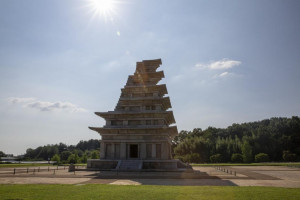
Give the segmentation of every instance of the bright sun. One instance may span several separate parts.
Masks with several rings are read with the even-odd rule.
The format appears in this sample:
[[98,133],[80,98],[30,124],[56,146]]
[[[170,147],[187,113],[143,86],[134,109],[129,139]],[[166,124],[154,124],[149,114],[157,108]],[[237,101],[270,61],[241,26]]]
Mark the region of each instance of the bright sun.
[[94,15],[94,17],[99,16],[104,17],[106,21],[108,19],[106,18],[112,19],[113,14],[116,12],[116,7],[117,1],[115,0],[89,0],[89,6]]

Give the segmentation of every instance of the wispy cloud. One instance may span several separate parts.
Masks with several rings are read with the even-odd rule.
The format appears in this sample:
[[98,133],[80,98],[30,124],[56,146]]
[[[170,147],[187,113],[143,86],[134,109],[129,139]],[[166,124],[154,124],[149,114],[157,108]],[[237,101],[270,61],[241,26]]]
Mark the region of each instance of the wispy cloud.
[[228,76],[232,74],[233,73],[230,73],[226,71],[227,72],[222,72],[224,73],[214,75],[213,78],[223,78]]
[[60,102],[62,101],[52,102],[36,100],[35,98],[25,98],[11,97],[7,99],[8,102],[12,104],[19,104],[25,107],[37,109],[41,111],[47,111],[62,110],[72,112],[84,112],[87,110],[69,102]]
[[220,69],[228,69],[232,68],[241,64],[241,61],[232,60],[230,59],[224,58],[224,59],[217,61],[213,61],[207,64],[199,63],[198,62],[195,66],[196,68],[205,69],[219,70]]
[[32,102],[36,99],[32,98],[21,98],[9,97],[11,98],[7,98],[7,101],[10,103],[14,104],[18,104],[18,103],[20,104]]
[[232,77],[237,78],[243,78],[243,75],[242,74],[238,74],[231,72],[226,71],[224,72],[219,74],[215,74],[215,75],[211,77],[214,79],[219,79],[217,78],[221,79],[229,77],[234,78]]
[[226,76],[230,73],[226,72],[221,73],[219,76],[222,77]]

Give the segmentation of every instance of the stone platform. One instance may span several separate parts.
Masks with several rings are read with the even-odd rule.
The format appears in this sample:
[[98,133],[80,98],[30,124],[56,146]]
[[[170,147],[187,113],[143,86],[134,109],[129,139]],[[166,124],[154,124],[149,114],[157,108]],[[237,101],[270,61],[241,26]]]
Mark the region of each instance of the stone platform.
[[101,171],[97,174],[97,178],[100,179],[205,179],[209,177],[211,179],[219,179],[218,177],[214,176],[209,176],[205,173],[198,171],[190,170],[192,171],[181,171],[183,172],[177,171],[148,171],[142,171],[138,172],[130,171]]
[[[277,187],[300,188],[300,169],[291,167],[281,166],[227,166],[221,167],[230,170],[236,171],[236,176],[213,167],[194,167],[194,173],[166,172],[130,172],[108,171],[88,171],[83,167],[76,167],[76,172],[68,172],[68,168],[63,166],[47,168],[49,166],[43,166],[39,167],[29,167],[29,171],[27,174],[27,168],[0,168],[0,184],[75,184],[79,185],[88,184],[102,184],[125,185],[158,185],[203,186],[260,186]],[[190,178],[194,175],[198,178]],[[14,175],[14,169],[16,170]]]
[[110,171],[193,171],[192,168],[178,160],[108,160],[94,159],[90,159],[87,163],[87,169],[92,171],[93,170]]

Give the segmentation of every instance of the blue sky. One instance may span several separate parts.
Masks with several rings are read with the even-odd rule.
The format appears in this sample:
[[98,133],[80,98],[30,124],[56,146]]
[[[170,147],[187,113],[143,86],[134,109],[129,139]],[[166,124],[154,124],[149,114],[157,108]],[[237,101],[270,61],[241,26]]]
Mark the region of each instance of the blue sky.
[[232,0],[225,1],[221,0],[194,1],[174,0],[155,0],[151,1],[141,0],[115,1],[113,12],[96,15],[90,0],[51,0],[47,1],[31,0],[24,1],[12,0],[0,0],[0,150],[7,153],[20,154],[25,152],[27,148],[56,143],[76,144],[79,140],[100,139],[96,132],[89,130],[87,126],[102,126],[105,121],[92,113],[96,111],[106,111],[114,109],[120,94],[120,88],[125,85],[128,75],[135,71],[135,62],[143,60],[161,58],[163,63],[160,69],[165,71],[165,79],[160,83],[166,83],[179,130],[205,129],[209,126],[226,127],[234,123],[250,122],[272,117],[291,117],[300,113],[300,55],[300,1],[292,0],[254,0],[250,1]]

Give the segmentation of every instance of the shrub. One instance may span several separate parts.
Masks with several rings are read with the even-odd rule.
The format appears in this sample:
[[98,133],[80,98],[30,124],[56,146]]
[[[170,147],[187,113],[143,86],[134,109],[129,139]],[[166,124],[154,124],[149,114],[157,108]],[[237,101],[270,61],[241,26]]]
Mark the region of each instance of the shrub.
[[183,161],[186,163],[191,163],[191,155],[189,154],[187,154],[183,156]]
[[202,162],[202,158],[200,154],[196,153],[192,153],[190,157],[190,162],[193,163],[198,163]]
[[222,160],[222,155],[220,154],[217,154],[210,156],[210,161],[213,163],[220,163]]
[[184,162],[184,160],[183,156],[176,155],[175,154],[174,159],[177,159],[183,162]]
[[296,161],[297,157],[296,154],[292,153],[289,151],[283,151],[283,160],[287,162],[292,162]]
[[232,162],[237,163],[242,163],[243,162],[243,158],[242,154],[238,153],[234,153],[233,155],[232,153],[231,160]]
[[183,156],[175,156],[175,159],[178,159],[185,163],[199,163],[203,162],[202,159],[201,155],[197,153],[193,153],[191,154],[187,154]]
[[268,154],[262,153],[258,153],[260,154],[255,155],[255,162],[268,162],[269,161],[269,157]]

